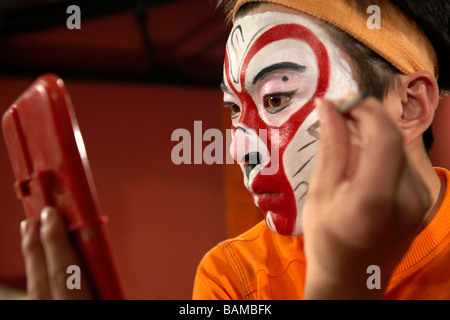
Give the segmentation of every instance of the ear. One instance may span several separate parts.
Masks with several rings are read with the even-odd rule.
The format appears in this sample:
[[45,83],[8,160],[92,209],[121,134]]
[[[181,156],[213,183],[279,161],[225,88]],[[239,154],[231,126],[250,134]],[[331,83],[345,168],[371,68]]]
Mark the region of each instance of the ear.
[[419,71],[412,74],[402,76],[401,81],[400,90],[402,109],[402,113],[397,122],[404,133],[406,145],[408,145],[420,136],[432,123],[439,99],[438,87],[435,78],[428,71]]

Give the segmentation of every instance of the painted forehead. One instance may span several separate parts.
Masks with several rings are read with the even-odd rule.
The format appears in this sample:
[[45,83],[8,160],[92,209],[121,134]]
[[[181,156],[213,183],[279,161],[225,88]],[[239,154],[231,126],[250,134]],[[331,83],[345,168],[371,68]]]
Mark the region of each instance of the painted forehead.
[[[242,91],[242,85],[241,81],[245,78],[246,86],[249,86],[257,80],[262,70],[269,71],[274,66],[281,68],[283,67],[296,69],[300,68],[308,73],[317,74],[317,57],[313,52],[310,43],[296,39],[290,38],[285,34],[274,32],[271,37],[267,37],[262,47],[260,48],[255,48],[255,44],[260,42],[262,34],[266,35],[268,30],[274,29],[274,27],[291,24],[299,25],[303,27],[303,33],[310,33],[314,35],[308,38],[316,38],[312,41],[319,41],[329,48],[333,46],[324,30],[319,26],[312,19],[305,15],[298,15],[269,11],[271,12],[260,13],[243,17],[236,21],[230,34],[226,46],[228,59],[226,59],[225,74],[228,69],[228,75],[224,74],[224,83],[230,87],[229,80],[231,84],[237,91]],[[305,34],[305,39],[309,36]],[[253,52],[256,49],[257,53]]]

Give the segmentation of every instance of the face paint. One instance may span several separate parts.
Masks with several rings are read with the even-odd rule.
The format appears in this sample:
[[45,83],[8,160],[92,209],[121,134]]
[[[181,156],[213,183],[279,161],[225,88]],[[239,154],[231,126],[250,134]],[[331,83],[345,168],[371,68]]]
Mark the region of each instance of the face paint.
[[[306,15],[295,15],[277,12],[267,12],[247,16],[236,21],[228,39],[224,67],[224,103],[232,107],[233,139],[229,151],[240,165],[244,175],[244,182],[248,190],[252,192],[255,204],[261,209],[271,230],[284,235],[301,235],[301,214],[318,149],[318,140],[307,133],[307,129],[318,120],[313,101],[315,97],[324,97],[330,99],[344,98],[348,93],[357,91],[357,85],[352,76],[351,69],[323,29]],[[269,167],[278,169],[268,174],[263,171]],[[252,156],[253,162],[247,163]]]

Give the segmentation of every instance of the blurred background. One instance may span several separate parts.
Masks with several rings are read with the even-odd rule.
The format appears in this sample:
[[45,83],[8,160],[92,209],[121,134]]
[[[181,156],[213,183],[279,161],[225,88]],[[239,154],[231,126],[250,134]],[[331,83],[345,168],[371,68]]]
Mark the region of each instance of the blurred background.
[[[4,112],[38,76],[51,72],[61,77],[69,90],[84,140],[103,211],[109,218],[107,229],[127,297],[133,299],[190,299],[196,267],[204,254],[221,240],[238,235],[262,219],[243,184],[240,169],[235,165],[174,165],[171,160],[171,150],[178,142],[171,141],[171,133],[180,127],[194,133],[194,121],[202,121],[203,132],[210,128],[224,130],[230,127],[229,116],[222,108],[220,85],[225,44],[229,29],[220,11],[215,11],[214,0],[130,0],[124,1],[0,0],[0,112]],[[4,287],[8,289],[9,297],[20,297],[27,286],[20,249],[19,223],[24,217],[21,203],[16,199],[13,188],[14,177],[2,136],[0,143],[0,298]],[[450,154],[446,151],[450,130],[446,120],[450,118],[450,100],[446,98],[440,107],[433,126],[437,140],[431,156],[435,166],[450,167]],[[66,21],[73,15],[65,11],[75,3],[81,10],[81,29],[67,29]]]
[[[70,94],[85,143],[92,171],[104,213],[109,217],[107,228],[127,296],[133,299],[190,299],[196,267],[204,254],[218,242],[243,231],[261,219],[259,212],[252,207],[249,194],[243,187],[240,169],[235,165],[174,165],[171,160],[171,150],[178,142],[170,140],[174,129],[185,128],[193,135],[195,121],[202,121],[203,132],[210,128],[224,129],[229,127],[229,116],[222,108],[220,85],[225,44],[229,26],[210,0],[146,1],[134,0],[122,1],[2,0],[0,10],[0,110],[2,114],[37,77],[50,71],[64,80]],[[13,191],[14,177],[2,136],[0,146],[0,283],[10,289],[24,290],[26,285],[23,261],[20,251],[19,225],[24,216],[23,210]],[[65,12],[72,3],[78,5],[81,12],[81,29],[67,29],[66,22],[73,14]],[[226,212],[236,212],[231,204],[226,206],[228,196],[239,207],[250,206],[249,214],[239,218]]]

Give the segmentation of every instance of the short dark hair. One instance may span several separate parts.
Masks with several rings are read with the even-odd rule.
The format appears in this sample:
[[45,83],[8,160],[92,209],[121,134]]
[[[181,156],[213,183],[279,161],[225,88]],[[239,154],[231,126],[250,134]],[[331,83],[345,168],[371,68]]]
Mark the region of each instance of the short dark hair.
[[[356,80],[360,88],[378,99],[382,100],[396,84],[401,73],[386,60],[357,40],[334,26],[323,21],[324,27],[338,46],[348,54],[352,61],[352,66],[356,72]],[[395,5],[402,10],[420,26],[431,42],[437,54],[440,72],[438,80],[438,86],[442,92],[450,90],[449,57],[450,48],[449,29],[450,1],[446,0],[433,0],[429,1],[413,0],[389,0]],[[236,0],[217,0],[218,6],[224,8],[228,21],[231,21]],[[425,149],[428,153],[433,146],[434,138],[431,125],[422,135]],[[238,15],[244,15],[264,2],[251,2],[240,8]],[[389,1],[387,0],[346,0],[357,2],[360,9],[365,11],[365,7],[378,1]]]

